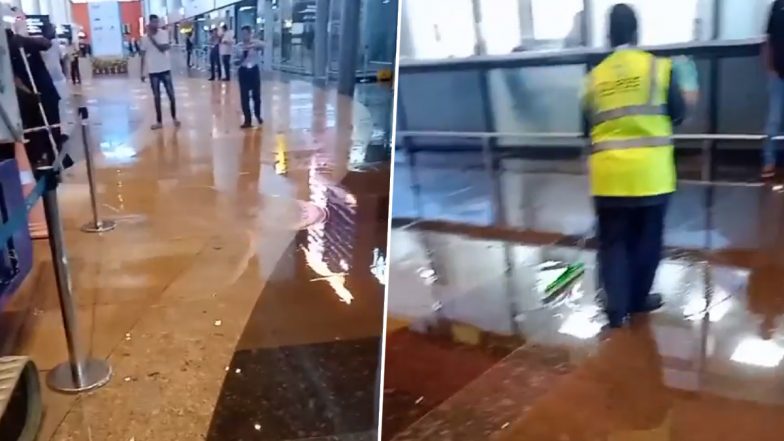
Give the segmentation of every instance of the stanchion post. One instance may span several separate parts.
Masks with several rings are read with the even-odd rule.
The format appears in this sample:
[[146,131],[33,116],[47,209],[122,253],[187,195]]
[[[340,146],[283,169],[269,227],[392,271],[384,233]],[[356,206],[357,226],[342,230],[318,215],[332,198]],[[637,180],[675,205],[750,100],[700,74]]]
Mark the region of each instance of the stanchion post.
[[59,181],[59,173],[51,166],[37,168],[37,178],[46,180],[43,196],[44,213],[50,230],[49,241],[56,283],[60,304],[68,352],[68,361],[59,364],[48,373],[47,380],[49,387],[56,391],[68,393],[76,393],[98,388],[109,382],[113,371],[106,361],[87,358],[79,346],[78,326],[72,291],[72,286],[65,249],[62,223],[59,213],[57,194],[57,188]]
[[85,160],[89,187],[90,199],[93,219],[81,227],[82,232],[95,233],[100,233],[110,231],[116,227],[116,223],[111,220],[102,220],[99,218],[98,211],[93,163],[88,130],[88,109],[82,105],[79,109],[79,113],[81,121],[81,131],[83,140]]

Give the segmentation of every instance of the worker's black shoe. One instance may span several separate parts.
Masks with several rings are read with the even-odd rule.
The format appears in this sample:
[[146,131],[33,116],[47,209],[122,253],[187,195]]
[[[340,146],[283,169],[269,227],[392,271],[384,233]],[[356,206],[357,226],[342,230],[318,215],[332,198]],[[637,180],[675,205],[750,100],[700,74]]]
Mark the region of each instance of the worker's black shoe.
[[608,320],[606,327],[610,329],[615,329],[622,328],[628,321],[628,315],[614,312],[610,311],[606,311],[606,315]]
[[660,308],[664,305],[662,294],[652,293],[645,297],[644,304],[635,306],[631,309],[631,313],[649,313],[654,311]]

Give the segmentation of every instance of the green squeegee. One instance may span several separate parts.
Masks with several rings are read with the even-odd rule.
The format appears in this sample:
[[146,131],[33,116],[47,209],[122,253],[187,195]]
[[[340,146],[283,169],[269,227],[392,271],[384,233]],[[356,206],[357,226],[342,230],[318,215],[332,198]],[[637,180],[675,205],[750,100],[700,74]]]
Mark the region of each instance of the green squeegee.
[[545,297],[543,300],[544,303],[549,303],[556,297],[559,295],[578,278],[584,274],[585,268],[583,263],[574,263],[566,266],[561,274],[545,288]]

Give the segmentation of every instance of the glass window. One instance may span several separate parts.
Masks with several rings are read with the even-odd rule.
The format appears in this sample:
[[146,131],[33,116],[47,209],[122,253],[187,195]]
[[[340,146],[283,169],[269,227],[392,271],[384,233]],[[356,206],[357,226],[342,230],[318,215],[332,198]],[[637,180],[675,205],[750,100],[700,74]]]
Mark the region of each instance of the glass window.
[[[697,4],[702,0],[627,0],[626,2],[635,8],[639,22],[640,45],[660,45],[691,42],[699,38],[700,25],[705,20],[697,14],[706,13],[709,9]],[[592,15],[592,46],[597,47],[604,47],[608,45],[607,38],[608,17],[610,9],[618,2],[614,0],[594,0]]]
[[364,57],[367,63],[378,63],[376,62],[388,63],[391,67],[394,62],[395,54],[398,0],[364,0],[363,5],[365,12],[365,17],[362,24],[362,35],[367,51]]
[[506,54],[510,53],[522,43],[521,24],[521,18],[519,12],[519,0],[481,0],[480,7],[481,17],[480,30],[485,43],[486,53],[494,55]]
[[559,1],[545,0],[533,0],[531,3],[533,19],[533,30],[534,38],[538,40],[564,40],[571,34],[575,32],[579,32],[580,24],[576,18],[583,8],[583,0],[563,0]]
[[406,53],[400,55],[418,59],[439,59],[470,56],[474,54],[476,40],[472,0],[428,0],[426,1],[404,1],[402,11],[406,30],[401,37],[407,39],[401,46],[407,48]]
[[766,29],[767,20],[772,0],[721,0],[720,15],[720,39],[743,39],[757,37],[763,35]]

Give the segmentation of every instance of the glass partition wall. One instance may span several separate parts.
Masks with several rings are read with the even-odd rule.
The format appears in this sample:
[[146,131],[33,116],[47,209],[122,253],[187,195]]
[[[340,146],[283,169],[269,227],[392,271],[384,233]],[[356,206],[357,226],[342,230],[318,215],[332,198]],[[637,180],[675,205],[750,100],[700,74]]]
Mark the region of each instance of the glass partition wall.
[[[317,0],[276,0],[264,4],[272,9],[273,29],[273,62],[276,68],[288,72],[313,76],[315,64],[315,43],[318,8]],[[358,74],[371,74],[381,69],[390,69],[394,67],[396,39],[398,0],[347,0],[359,2],[360,8],[360,41],[358,45],[357,68]],[[330,78],[337,78],[343,6],[345,0],[327,0],[328,8],[327,33],[328,43],[326,47],[327,67]]]

